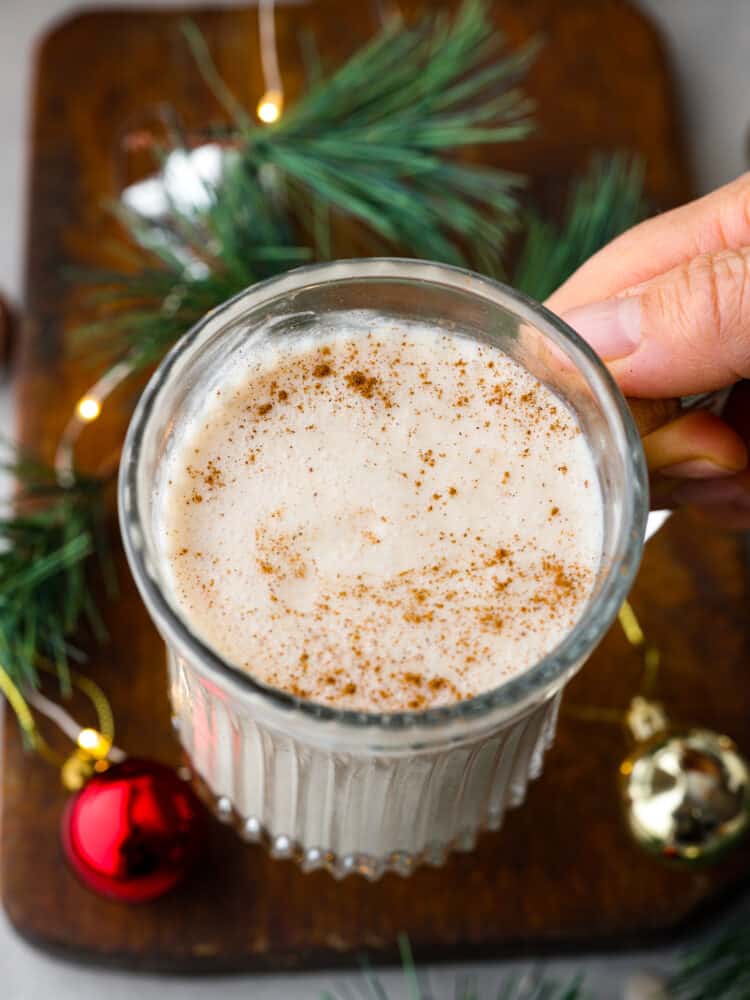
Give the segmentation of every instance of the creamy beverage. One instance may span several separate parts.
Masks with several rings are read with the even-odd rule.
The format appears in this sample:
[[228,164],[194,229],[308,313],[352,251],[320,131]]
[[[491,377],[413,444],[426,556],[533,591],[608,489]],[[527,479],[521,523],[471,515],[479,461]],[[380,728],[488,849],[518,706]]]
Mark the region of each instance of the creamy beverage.
[[370,712],[419,710],[466,700],[522,673],[558,645],[580,618],[599,572],[603,541],[603,503],[594,459],[574,413],[561,398],[498,348],[407,320],[388,320],[366,311],[327,316],[320,329],[234,354],[223,369],[213,372],[204,394],[175,428],[155,503],[158,534],[171,596],[191,628],[224,658],[266,684],[314,701]]
[[417,260],[364,259],[313,265],[256,285],[209,314],[176,345],[146,386],[133,416],[120,462],[119,513],[127,557],[150,616],[166,641],[172,719],[193,775],[221,818],[277,856],[342,877],[356,872],[369,879],[442,863],[451,851],[472,849],[481,830],[497,830],[542,769],[565,686],[589,656],[617,614],[638,566],[648,505],[647,474],[639,438],[624,400],[602,364],[560,320],[516,292],[475,273]]

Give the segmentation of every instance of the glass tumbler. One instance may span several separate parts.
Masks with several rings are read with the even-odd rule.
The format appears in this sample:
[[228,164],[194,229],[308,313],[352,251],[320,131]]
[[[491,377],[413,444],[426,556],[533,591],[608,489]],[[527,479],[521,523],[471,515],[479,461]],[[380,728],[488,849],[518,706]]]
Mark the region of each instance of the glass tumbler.
[[[498,830],[507,809],[521,804],[529,780],[538,776],[553,736],[562,690],[605,633],[628,591],[640,559],[648,504],[645,465],[639,438],[623,398],[602,363],[572,330],[537,303],[494,281],[457,268],[414,260],[364,259],[306,267],[256,285],[215,310],[177,342],[149,382],[134,413],[125,442],[119,481],[120,522],[129,563],[145,605],[167,645],[170,694],[176,728],[196,780],[221,818],[233,822],[243,839],[264,842],[274,857],[296,859],[306,871],[322,867],[338,877],[357,872],[373,880],[389,870],[406,875],[421,863],[441,864],[451,850],[470,850],[482,829]],[[603,549],[594,589],[580,619],[559,645],[523,673],[472,699],[445,707],[387,714],[339,710],[268,687],[226,661],[193,632],[170,595],[158,542],[157,496],[174,429],[198,407],[232,354],[325,328],[326,317],[340,321],[348,311],[367,309],[392,319],[418,320],[449,334],[495,345],[531,371],[574,410],[593,454],[603,498]]]

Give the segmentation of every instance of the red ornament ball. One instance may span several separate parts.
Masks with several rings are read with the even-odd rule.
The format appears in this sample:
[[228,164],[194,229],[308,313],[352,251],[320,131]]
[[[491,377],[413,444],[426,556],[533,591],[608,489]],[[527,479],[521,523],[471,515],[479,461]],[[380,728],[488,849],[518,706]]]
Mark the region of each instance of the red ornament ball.
[[149,760],[129,758],[92,777],[84,787],[69,800],[62,819],[62,842],[67,859],[81,880],[92,890],[122,902],[135,903],[155,899],[172,889],[183,877],[200,852],[206,832],[206,812],[190,786],[169,767]]

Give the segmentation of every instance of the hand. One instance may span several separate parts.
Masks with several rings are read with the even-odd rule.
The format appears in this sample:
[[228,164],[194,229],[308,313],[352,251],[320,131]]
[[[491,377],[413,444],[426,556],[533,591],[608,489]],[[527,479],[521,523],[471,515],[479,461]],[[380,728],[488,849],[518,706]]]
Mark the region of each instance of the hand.
[[750,173],[701,199],[640,224],[613,241],[581,267],[548,301],[548,306],[563,317],[605,360],[626,396],[638,398],[676,397],[735,386],[722,419],[702,411],[683,415],[642,439],[651,474],[655,507],[693,504],[726,527],[750,528],[750,475],[747,445],[750,440],[750,384],[740,380],[750,379]]

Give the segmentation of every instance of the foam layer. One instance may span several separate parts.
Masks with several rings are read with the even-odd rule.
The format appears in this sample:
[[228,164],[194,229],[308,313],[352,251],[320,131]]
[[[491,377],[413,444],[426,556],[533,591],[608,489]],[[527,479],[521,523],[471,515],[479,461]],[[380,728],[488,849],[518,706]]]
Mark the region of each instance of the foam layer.
[[601,497],[592,457],[572,412],[538,380],[498,350],[414,324],[397,325],[351,318],[348,327],[257,351],[228,369],[193,417],[182,426],[169,453],[159,501],[160,532],[175,600],[193,629],[228,660],[267,683],[320,702],[371,711],[415,710],[472,697],[527,669],[560,641],[579,617],[592,588],[601,553]]

